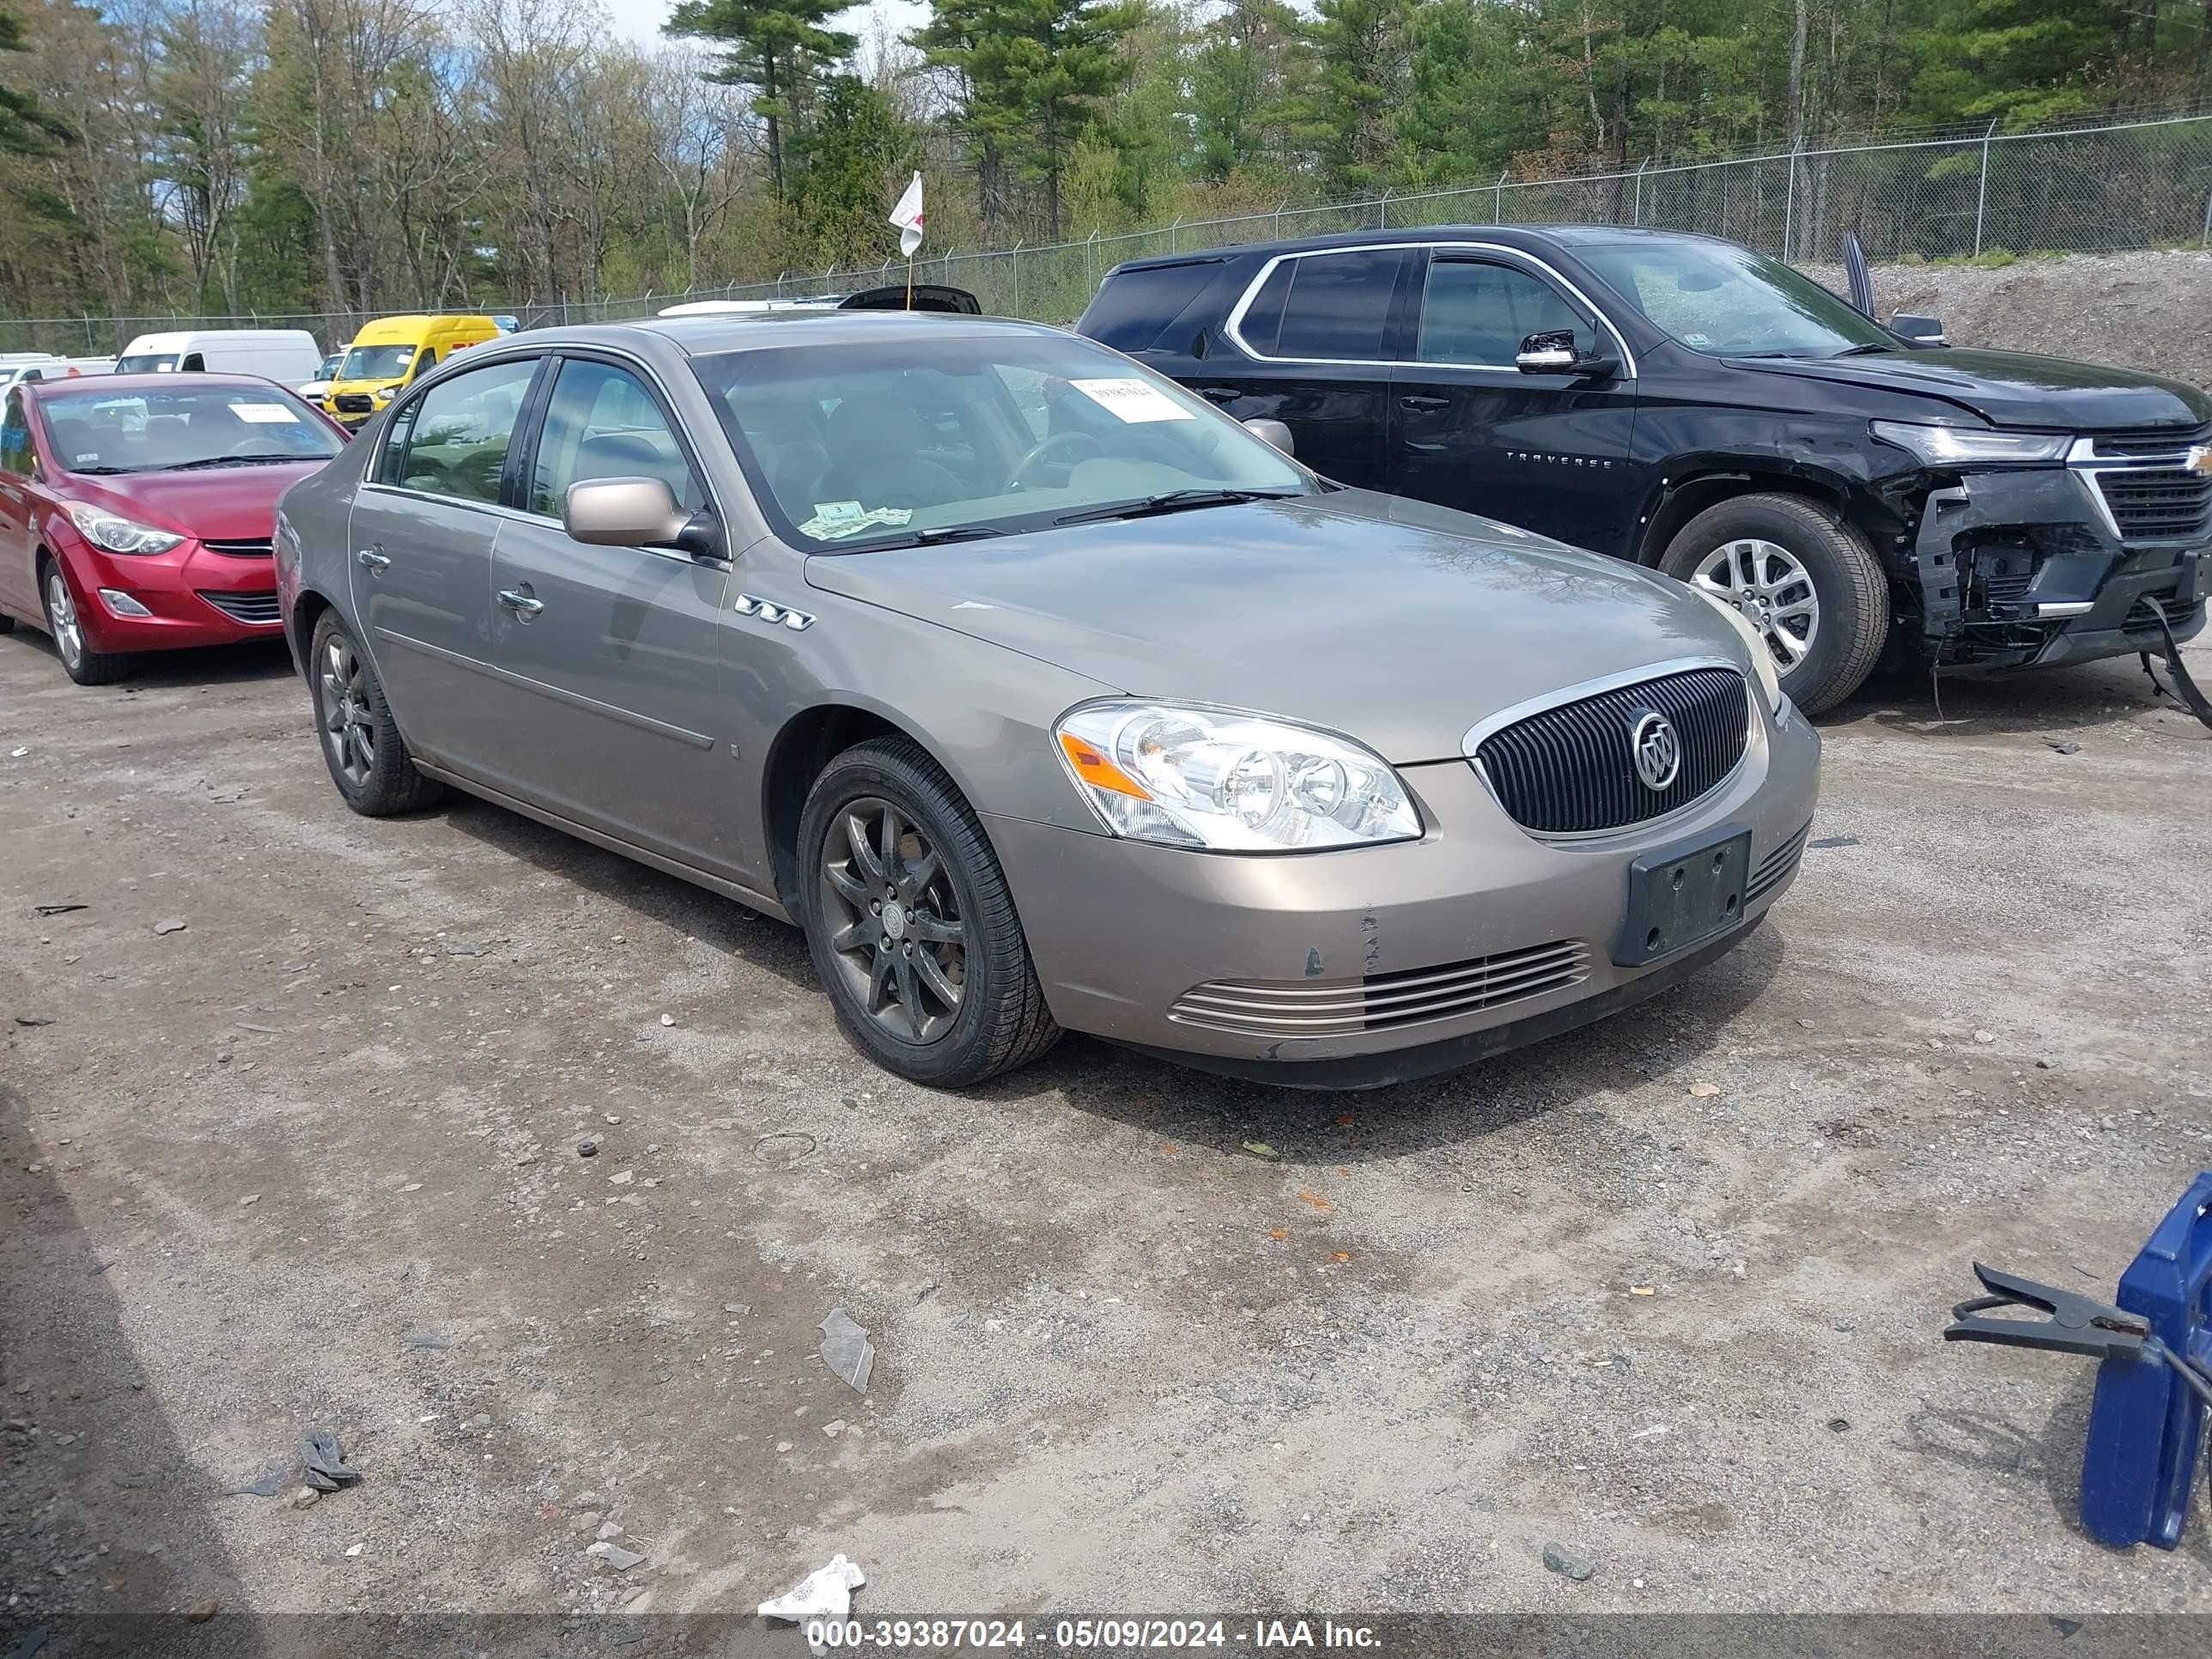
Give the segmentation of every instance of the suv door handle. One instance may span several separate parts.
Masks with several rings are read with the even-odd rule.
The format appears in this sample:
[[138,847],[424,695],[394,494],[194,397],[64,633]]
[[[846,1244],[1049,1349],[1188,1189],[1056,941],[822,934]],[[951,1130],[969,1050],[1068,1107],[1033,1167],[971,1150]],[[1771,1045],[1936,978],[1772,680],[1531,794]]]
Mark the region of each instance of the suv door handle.
[[1409,410],[1424,411],[1440,410],[1450,407],[1450,401],[1448,398],[1422,395],[1406,395],[1398,398],[1401,407]]
[[1209,386],[1194,388],[1200,396],[1215,404],[1225,404],[1236,401],[1245,394],[1240,388],[1227,386]]
[[373,571],[383,569],[392,562],[389,557],[373,549],[362,549],[356,555],[358,564]]
[[524,618],[535,617],[544,609],[543,602],[514,590],[501,590],[496,594],[500,603]]

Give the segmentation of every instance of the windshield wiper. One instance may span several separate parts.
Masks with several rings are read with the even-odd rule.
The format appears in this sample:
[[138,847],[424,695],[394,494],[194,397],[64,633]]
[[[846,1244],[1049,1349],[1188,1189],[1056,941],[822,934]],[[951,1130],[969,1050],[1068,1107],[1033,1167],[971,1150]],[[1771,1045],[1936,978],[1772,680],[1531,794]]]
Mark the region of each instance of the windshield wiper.
[[114,476],[137,472],[143,469],[101,464],[91,465],[70,467],[66,470],[76,476]]
[[1053,520],[1058,526],[1113,520],[1127,520],[1219,505],[1242,504],[1265,500],[1285,499],[1304,492],[1212,488],[1188,488],[1153,495],[1138,501],[1109,505],[1062,515]]
[[1896,352],[1899,348],[1889,343],[1881,342],[1869,342],[1850,347],[1831,355],[1832,358],[1845,358],[1866,355]]
[[965,526],[927,529],[888,539],[866,542],[855,546],[852,550],[878,550],[934,545],[962,541],[1000,537],[1006,533],[1001,530],[981,526]]
[[151,470],[169,471],[203,470],[225,466],[261,464],[280,464],[331,458],[279,453],[255,453],[240,456],[212,456],[171,465]]

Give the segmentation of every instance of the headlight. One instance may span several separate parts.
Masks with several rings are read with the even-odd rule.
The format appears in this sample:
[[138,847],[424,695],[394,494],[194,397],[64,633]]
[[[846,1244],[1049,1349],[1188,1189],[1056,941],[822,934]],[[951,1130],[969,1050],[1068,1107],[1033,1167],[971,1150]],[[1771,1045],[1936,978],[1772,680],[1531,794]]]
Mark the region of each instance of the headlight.
[[1420,818],[1392,768],[1376,755],[1348,739],[1293,723],[1229,710],[1120,701],[1082,704],[1062,717],[1055,732],[1064,763],[1109,831],[1124,837],[1218,851],[1285,852],[1382,843],[1419,837]]
[[1771,711],[1778,715],[1782,712],[1784,698],[1771,650],[1763,636],[1733,605],[1715,593],[1692,583],[1690,590],[1706,600],[1739,632],[1751,657],[1753,670],[1760,684]]
[[65,510],[78,530],[95,545],[110,553],[126,555],[159,555],[180,544],[184,537],[147,526],[85,503],[69,503]]
[[1875,438],[1908,450],[1925,464],[1937,465],[1998,462],[2044,462],[2063,459],[2072,440],[2069,434],[2016,434],[1976,428],[1875,420],[1869,428]]

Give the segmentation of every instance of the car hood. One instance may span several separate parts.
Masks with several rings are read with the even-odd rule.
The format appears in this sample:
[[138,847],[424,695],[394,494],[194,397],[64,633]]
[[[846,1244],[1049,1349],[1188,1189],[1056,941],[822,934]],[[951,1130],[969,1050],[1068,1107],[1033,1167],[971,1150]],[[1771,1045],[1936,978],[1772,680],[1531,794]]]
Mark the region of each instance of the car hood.
[[189,472],[153,472],[112,477],[69,477],[57,493],[115,512],[141,523],[198,539],[255,540],[271,538],[277,500],[292,485],[319,471],[328,462],[306,462],[254,465]]
[[1131,695],[1241,708],[1322,726],[1358,738],[1397,765],[1458,757],[1468,726],[1498,710],[1591,679],[1688,658],[1744,660],[1738,635],[1711,605],[1674,580],[1447,508],[1349,489],[1323,495],[1216,507],[940,546],[811,557],[807,580],[818,589],[910,615],[1034,657]]
[[1942,399],[2000,427],[2090,431],[2162,427],[2194,428],[2212,420],[2212,398],[2196,387],[2152,374],[2020,353],[1965,349],[1942,349],[1811,361],[1730,359],[1732,368]]

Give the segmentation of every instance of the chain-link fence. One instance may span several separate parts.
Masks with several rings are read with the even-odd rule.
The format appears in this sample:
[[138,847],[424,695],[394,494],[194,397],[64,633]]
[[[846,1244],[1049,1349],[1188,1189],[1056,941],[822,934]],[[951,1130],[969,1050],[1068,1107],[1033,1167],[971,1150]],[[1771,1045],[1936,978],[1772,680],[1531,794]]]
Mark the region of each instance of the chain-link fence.
[[[1711,233],[1800,263],[1832,263],[1844,230],[1856,228],[1871,260],[1966,258],[1994,252],[2103,252],[2174,246],[2212,246],[2212,115],[2181,115],[2030,133],[1998,133],[1745,156],[1534,181],[1502,175],[1487,184],[1273,210],[1059,243],[932,255],[914,262],[913,281],[969,289],[989,313],[1066,325],[1080,313],[1107,270],[1125,259],[1293,236],[1455,223],[1612,222]],[[115,353],[137,334],[175,328],[303,327],[334,347],[349,338],[363,318],[359,313],[198,318],[149,317],[0,319],[0,350],[38,349],[81,356]],[[907,267],[891,259],[878,266],[801,274],[687,293],[511,308],[522,325],[633,319],[689,300],[788,301],[906,281]]]

